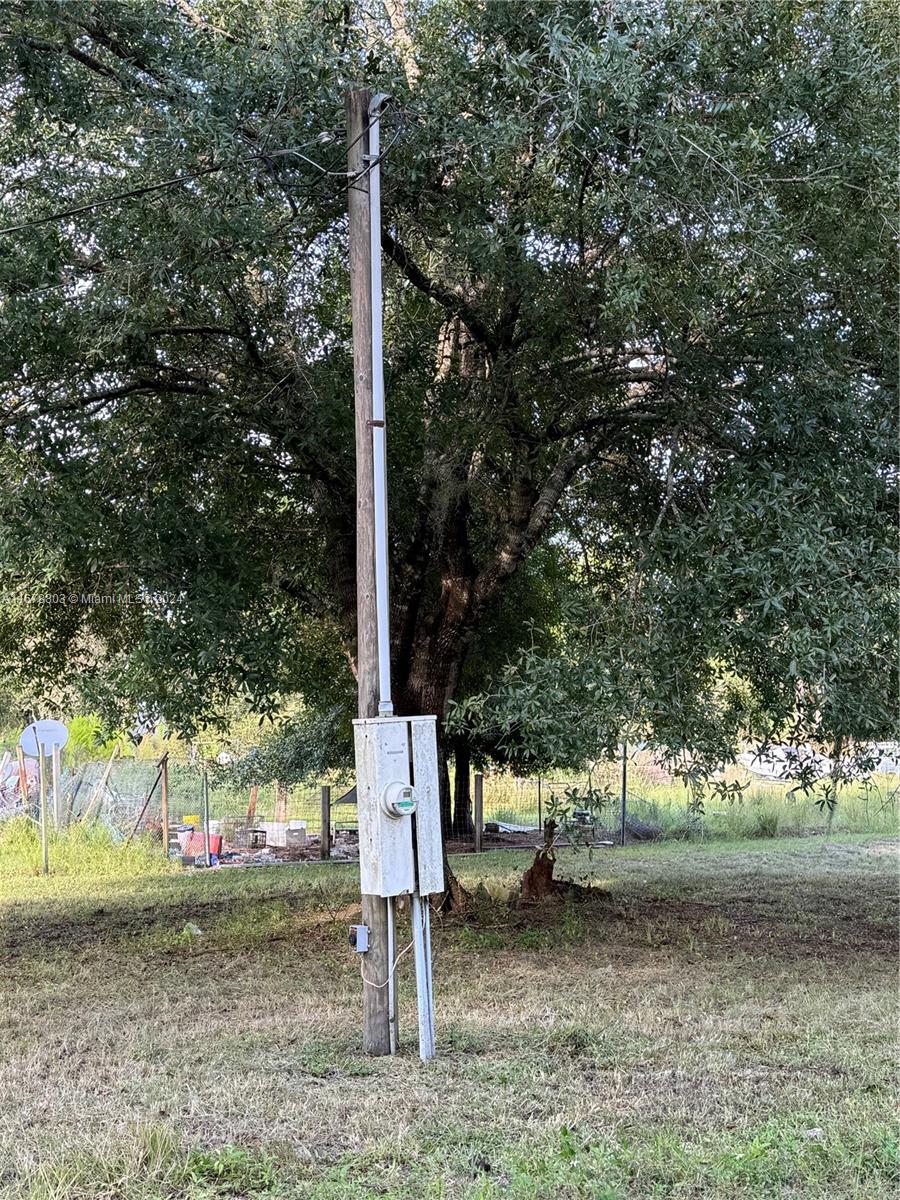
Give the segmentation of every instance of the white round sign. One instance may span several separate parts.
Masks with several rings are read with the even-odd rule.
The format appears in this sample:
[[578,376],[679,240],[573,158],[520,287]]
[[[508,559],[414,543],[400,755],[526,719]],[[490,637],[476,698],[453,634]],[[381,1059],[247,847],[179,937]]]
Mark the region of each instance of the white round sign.
[[46,758],[52,754],[54,747],[64,747],[68,739],[68,729],[63,723],[50,719],[35,721],[24,729],[19,739],[19,744],[27,757],[38,758],[42,752]]

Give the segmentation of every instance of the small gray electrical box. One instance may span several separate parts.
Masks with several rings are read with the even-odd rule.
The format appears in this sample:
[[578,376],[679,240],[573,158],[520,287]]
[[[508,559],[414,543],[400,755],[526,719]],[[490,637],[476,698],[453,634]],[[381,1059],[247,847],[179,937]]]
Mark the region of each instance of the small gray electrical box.
[[365,925],[351,925],[349,929],[349,944],[357,953],[364,953],[368,951],[369,947],[369,928]]

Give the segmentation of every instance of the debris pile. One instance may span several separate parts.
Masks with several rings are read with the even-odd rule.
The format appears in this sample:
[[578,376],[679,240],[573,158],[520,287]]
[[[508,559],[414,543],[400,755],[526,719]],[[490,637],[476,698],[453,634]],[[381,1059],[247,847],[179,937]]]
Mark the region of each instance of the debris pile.
[[[264,822],[257,828],[240,827],[214,835],[216,850],[211,855],[211,866],[224,867],[249,867],[321,861],[321,836],[301,830],[303,837],[283,838],[283,844],[270,844]],[[178,840],[170,842],[170,856],[179,858],[184,866],[206,867],[204,836],[202,831],[179,826],[175,835]],[[347,829],[336,831],[333,837],[330,857],[331,861],[357,861],[359,854],[358,831]],[[188,839],[183,850],[180,843],[186,832]]]

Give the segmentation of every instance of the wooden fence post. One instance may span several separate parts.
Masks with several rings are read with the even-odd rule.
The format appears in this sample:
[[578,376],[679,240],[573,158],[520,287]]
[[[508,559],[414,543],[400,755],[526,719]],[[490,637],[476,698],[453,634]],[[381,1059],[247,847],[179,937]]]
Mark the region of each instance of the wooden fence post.
[[62,810],[60,784],[61,766],[61,749],[59,745],[54,745],[52,749],[51,772],[51,789],[54,825],[58,831],[62,824]]
[[321,788],[321,834],[320,855],[321,859],[329,859],[331,852],[331,787],[324,784]]
[[474,810],[473,816],[474,832],[474,851],[479,854],[482,850],[482,838],[484,825],[483,818],[483,787],[484,775],[479,772],[474,775],[474,800],[473,804]]
[[169,820],[168,797],[168,752],[165,752],[160,760],[161,776],[161,805],[162,837],[164,857],[168,858],[169,852]]
[[20,793],[23,809],[27,809],[28,805],[28,783],[24,752],[20,745],[16,747]]
[[90,815],[91,817],[95,805],[105,789],[115,760],[120,751],[121,745],[120,741],[117,741],[100,781],[97,785],[92,794],[87,807],[82,815],[81,820],[85,823]]

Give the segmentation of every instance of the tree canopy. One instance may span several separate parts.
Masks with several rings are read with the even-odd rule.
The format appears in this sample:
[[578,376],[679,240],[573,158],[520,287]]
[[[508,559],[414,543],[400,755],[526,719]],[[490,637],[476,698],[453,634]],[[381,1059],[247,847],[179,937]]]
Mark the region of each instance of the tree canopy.
[[[739,710],[721,697],[724,679],[742,681],[741,721],[758,730],[801,717],[823,737],[867,735],[884,729],[893,450],[889,430],[895,347],[887,177],[893,166],[891,17],[877,3],[767,1],[723,6],[688,0],[546,3],[450,0],[371,6],[322,1],[5,2],[0,283],[3,289],[0,569],[5,593],[0,653],[11,672],[149,707],[186,730],[237,694],[262,712],[296,691],[321,712],[348,701],[355,648],[352,378],[345,215],[347,179],[342,95],[349,85],[368,85],[395,98],[385,122],[383,182],[394,682],[400,711],[446,712],[460,701],[455,728],[498,754],[519,755],[525,692],[546,709],[550,684],[569,692],[559,709],[571,726],[582,696],[603,695],[601,744],[628,718],[680,745],[710,743],[709,724]],[[532,722],[533,755],[567,750],[544,720]],[[81,595],[138,597],[135,603],[84,603]]]

